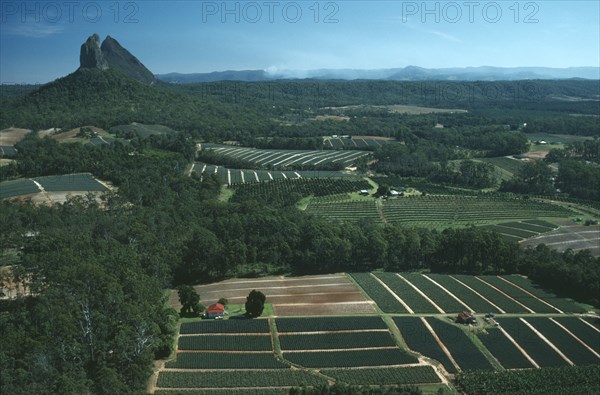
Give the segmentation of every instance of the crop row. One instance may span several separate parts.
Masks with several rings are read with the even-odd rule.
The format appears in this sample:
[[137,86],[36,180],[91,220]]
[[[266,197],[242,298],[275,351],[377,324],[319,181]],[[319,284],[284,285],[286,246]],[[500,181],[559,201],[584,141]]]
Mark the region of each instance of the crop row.
[[206,336],[180,336],[178,344],[179,350],[208,350],[231,351],[272,351],[272,346],[271,337],[267,335],[233,335],[227,336],[210,335]]
[[[409,197],[389,200],[383,203],[383,214],[387,221],[403,223],[446,223],[450,222],[473,223],[487,223],[493,220],[502,220],[543,217],[564,217],[574,213],[570,210],[560,206],[540,202],[500,197],[441,196],[427,196],[425,197]],[[328,218],[333,218],[357,221],[352,214],[361,212],[361,218],[370,215],[374,220],[379,221],[379,213],[374,205],[369,205],[367,201],[322,202],[317,201],[308,205],[307,211]],[[521,237],[530,236],[534,233],[524,230],[505,228],[502,233],[517,234]]]
[[573,317],[560,317],[555,319],[558,322],[564,326],[570,331],[574,333],[575,335],[598,353],[600,353],[600,332],[596,330],[580,320],[579,318]]
[[426,318],[428,322],[442,342],[446,347],[458,365],[463,370],[475,370],[479,369],[492,370],[493,366],[491,364],[468,336],[474,336],[467,333],[458,326],[445,322],[435,318]]
[[38,188],[32,180],[26,179],[18,179],[20,180],[5,181],[0,184],[0,199],[3,199],[23,195],[31,194],[40,192]]
[[512,236],[518,237],[522,239],[533,237],[539,235],[539,233],[526,230],[509,227],[502,224],[495,224],[493,225],[485,226],[484,229],[489,230],[495,231],[495,232]]
[[289,369],[279,369],[269,370],[266,369],[254,372],[242,371],[213,371],[202,374],[195,372],[164,371],[159,374],[157,386],[161,388],[217,388],[240,387],[264,387],[295,386],[306,385],[313,386],[321,384],[325,382],[321,377],[301,371],[293,371]]
[[46,191],[51,192],[74,191],[105,191],[106,189],[103,185],[96,181],[90,173],[79,173],[77,174],[73,174],[54,176],[49,176],[34,178]]
[[284,358],[292,363],[309,368],[336,368],[393,365],[412,364],[418,362],[417,358],[397,348],[395,349],[363,350],[312,352],[284,352]]
[[506,226],[530,231],[538,233],[544,233],[553,230],[557,228],[556,226],[551,226],[552,224],[547,223],[544,225],[537,224],[521,221],[519,222],[510,222],[499,224]]
[[464,302],[475,312],[491,312],[495,310],[493,306],[479,296],[474,292],[461,284],[448,275],[432,274],[428,274],[428,276]]
[[465,310],[467,308],[453,298],[444,290],[420,274],[402,273],[402,276],[408,280],[431,299],[443,310],[447,313],[454,312],[459,312]]
[[412,367],[384,368],[371,368],[351,370],[349,369],[325,369],[321,371],[326,375],[332,377],[341,382],[352,385],[403,385],[414,384],[437,383],[441,382],[440,378],[431,366],[414,366]]
[[250,184],[239,184],[232,187],[236,191],[231,201],[242,201],[250,199],[255,199],[267,202],[295,203],[300,197],[313,196],[322,196],[332,194],[337,194],[356,191],[363,189],[370,189],[370,184],[364,180],[334,179],[306,179],[288,180],[290,179]]
[[250,354],[244,353],[219,353],[211,352],[207,353],[199,352],[181,352],[177,354],[177,360],[166,363],[166,368],[187,369],[266,369],[287,368],[288,366],[282,363],[275,358],[274,354],[268,353],[263,354],[259,353]]
[[495,276],[480,276],[481,279],[504,292],[519,302],[531,309],[537,313],[557,313],[558,311],[554,308],[530,295],[518,288]]
[[347,177],[351,178],[356,176],[338,171],[326,171],[310,170],[288,171],[260,170],[244,169],[232,169],[221,166],[210,165],[200,162],[196,162],[192,171],[202,177],[206,177],[215,174],[223,184],[230,185],[244,183],[249,183],[264,182],[282,179],[317,178],[340,178]]
[[372,299],[373,299],[380,309],[387,313],[407,313],[407,311],[401,303],[397,300],[374,278],[368,273],[352,273],[351,276],[368,295]]
[[448,357],[444,352],[435,339],[423,323],[420,318],[414,317],[394,317],[393,320],[409,348],[414,351],[440,362],[449,373],[455,373],[456,369]]
[[518,318],[503,318],[498,320],[499,323],[508,333],[540,367],[555,366],[560,366],[568,364],[564,359],[538,336],[524,323]]
[[596,364],[600,363],[600,358],[597,357],[562,328],[550,319],[542,317],[533,317],[525,319],[529,323],[547,338],[551,342],[570,360],[575,364],[579,365]]
[[312,334],[292,335],[280,335],[279,339],[282,350],[307,350],[364,348],[375,347],[393,347],[395,344],[389,332],[345,332],[341,333]]
[[268,321],[264,319],[250,320],[223,320],[219,321],[211,320],[181,324],[180,334],[191,334],[214,333],[242,333],[246,334],[255,333],[270,333]]
[[263,167],[283,168],[293,166],[315,166],[339,162],[346,165],[352,163],[358,158],[369,154],[368,152],[360,151],[345,151],[315,150],[311,151],[293,150],[268,150],[238,147],[211,147],[206,149],[217,155],[227,158],[254,163]]
[[399,277],[394,273],[377,273],[376,276],[378,277],[397,295],[415,312],[430,313],[439,313],[439,311],[404,280]]
[[384,321],[379,317],[325,317],[317,319],[313,318],[278,318],[276,321],[278,332],[304,332],[327,331],[354,330],[388,329]]
[[[88,173],[81,173],[77,174],[40,177],[33,179],[40,184],[45,191],[52,192],[79,191],[107,191],[104,186],[94,179],[92,175]],[[31,179],[18,179],[20,180],[7,181],[0,183],[0,199],[41,192],[36,184]]]
[[533,366],[529,361],[511,341],[503,334],[499,328],[488,328],[486,333],[479,333],[478,337],[483,344],[505,369],[532,368]]
[[[508,313],[528,313],[527,309],[503,295],[503,294],[477,279],[476,277],[468,275],[455,275],[454,277],[476,291],[501,309]],[[491,311],[498,312],[495,309]]]
[[518,275],[503,276],[502,277],[519,287],[524,289],[534,295],[548,303],[564,312],[581,313],[585,312],[586,309],[564,298],[559,298],[555,295],[544,290],[534,285],[530,280]]

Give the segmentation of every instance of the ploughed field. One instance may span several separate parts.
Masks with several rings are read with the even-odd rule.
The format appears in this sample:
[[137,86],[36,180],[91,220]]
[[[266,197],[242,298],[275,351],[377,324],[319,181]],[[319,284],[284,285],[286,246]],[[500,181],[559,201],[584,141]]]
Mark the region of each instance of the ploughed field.
[[[267,303],[271,304],[275,315],[280,316],[313,315],[344,314],[372,314],[376,312],[373,302],[367,299],[353,283],[343,273],[323,276],[285,277],[276,277],[256,279],[234,279],[212,284],[195,286],[203,304],[208,305],[216,302],[221,298],[227,298],[230,304],[244,304],[247,296],[254,289],[261,291],[267,296]],[[176,291],[173,291],[170,298],[171,305],[177,309],[181,308]]]
[[[278,277],[255,279],[236,279],[195,287],[205,305],[224,297],[232,304],[243,304],[249,292],[255,288],[266,295],[266,303],[273,306],[266,316],[252,320],[232,316],[221,321],[201,320],[181,324],[176,355],[161,368],[155,386],[159,394],[197,390],[203,393],[244,393],[285,394],[291,386],[322,384],[326,382],[367,385],[372,384],[408,384],[444,387],[453,374],[467,371],[534,370],[545,367],[600,365],[600,320],[584,315],[585,307],[541,289],[526,278],[518,275],[484,276],[376,272],[297,277]],[[458,312],[473,312],[478,321],[476,325],[461,325],[454,322]],[[494,313],[495,322],[483,320],[486,313]],[[174,293],[170,299],[174,307],[179,307]]]

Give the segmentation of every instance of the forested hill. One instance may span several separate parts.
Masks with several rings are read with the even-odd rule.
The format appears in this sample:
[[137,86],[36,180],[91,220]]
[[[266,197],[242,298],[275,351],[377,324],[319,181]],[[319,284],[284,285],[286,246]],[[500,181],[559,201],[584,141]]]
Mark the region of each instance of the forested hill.
[[314,80],[305,80],[284,80],[260,82],[247,82],[225,81],[209,83],[181,84],[166,84],[162,86],[174,92],[185,92],[206,97],[213,97],[228,101],[303,106],[340,106],[366,104],[377,105],[407,104],[451,108],[461,108],[472,109],[492,106],[503,108],[545,108],[551,103],[561,104],[576,102],[578,106],[571,106],[575,112],[587,107],[585,102],[590,102],[593,108],[598,108],[600,101],[600,80],[531,80],[509,81],[430,81]]
[[0,129],[13,126],[35,129],[57,127],[66,129],[91,124],[104,128],[120,124],[127,124],[133,122],[159,123],[190,131],[201,129],[206,133],[216,130],[235,129],[237,124],[258,124],[259,120],[255,114],[232,105],[216,103],[214,99],[188,95],[184,93],[170,92],[146,85],[128,77],[118,70],[103,70],[82,68],[71,74],[41,87],[37,90],[17,97],[12,101],[4,103],[0,115]]
[[[511,125],[527,122],[534,131],[541,129],[550,133],[598,134],[600,106],[600,81],[580,80],[540,81],[465,82],[430,81],[414,82],[382,81],[332,81],[302,80],[246,83],[237,82],[179,85],[160,84],[152,86],[144,85],[115,70],[82,69],[33,91],[18,95],[11,89],[11,99],[1,102],[0,128],[17,127],[32,129],[46,129],[52,127],[67,129],[89,124],[104,128],[134,122],[161,124],[206,139],[239,139],[244,136],[281,135],[301,137],[340,133],[361,134],[366,130],[375,134],[380,128],[376,124],[385,124],[385,134],[389,135],[401,125],[409,126],[413,119],[381,109],[365,109],[344,107],[359,105],[405,105],[468,110],[470,113],[440,114],[434,117],[418,116],[433,126],[437,121],[446,125],[479,124],[485,115],[486,124]],[[354,116],[350,122],[342,124],[333,122],[311,122],[316,115],[346,113]],[[369,111],[370,122],[364,126],[364,111]],[[572,114],[597,116],[589,117],[576,117]]]

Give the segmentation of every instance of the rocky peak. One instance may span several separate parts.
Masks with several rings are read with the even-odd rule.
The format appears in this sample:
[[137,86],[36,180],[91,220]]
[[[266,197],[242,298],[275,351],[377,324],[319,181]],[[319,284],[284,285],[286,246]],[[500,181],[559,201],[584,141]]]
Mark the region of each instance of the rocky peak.
[[119,70],[128,76],[137,80],[145,84],[152,84],[156,82],[154,74],[149,70],[133,55],[116,40],[108,35],[100,46],[100,37],[96,34],[92,34],[81,47],[80,64],[80,68],[96,68],[102,70],[110,69],[108,68]]
[[118,69],[127,75],[137,80],[146,84],[152,84],[156,82],[156,79],[153,73],[149,70],[133,55],[116,40],[108,35],[101,45],[101,50],[109,65],[112,68]]
[[85,68],[96,68],[101,70],[105,70],[109,68],[108,63],[103,54],[101,50],[100,43],[100,37],[96,34],[94,34],[87,39],[87,41],[81,46],[80,55],[80,67]]

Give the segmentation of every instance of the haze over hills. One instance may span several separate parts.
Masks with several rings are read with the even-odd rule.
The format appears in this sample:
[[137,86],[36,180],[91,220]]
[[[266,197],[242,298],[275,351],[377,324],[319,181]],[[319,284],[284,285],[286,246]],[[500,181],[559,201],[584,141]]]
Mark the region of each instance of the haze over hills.
[[380,69],[326,69],[304,70],[233,70],[204,73],[179,73],[157,74],[157,78],[162,81],[172,83],[191,83],[225,81],[265,81],[283,79],[330,79],[353,80],[357,79],[378,80],[413,81],[437,80],[444,81],[508,81],[530,79],[570,79],[574,78],[587,79],[600,79],[600,69],[593,67],[552,68],[544,67],[515,67],[507,68],[487,66],[473,67],[428,69],[415,66],[409,66],[402,68]]

